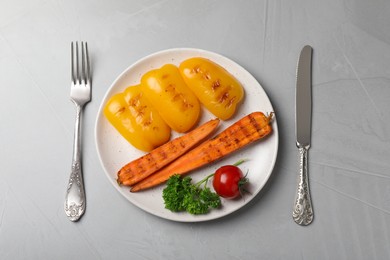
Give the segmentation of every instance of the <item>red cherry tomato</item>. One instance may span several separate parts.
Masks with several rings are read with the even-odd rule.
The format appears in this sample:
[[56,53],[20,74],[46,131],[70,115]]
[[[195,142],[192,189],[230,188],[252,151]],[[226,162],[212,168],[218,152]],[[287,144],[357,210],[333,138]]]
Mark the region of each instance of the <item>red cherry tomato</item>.
[[213,186],[216,193],[222,197],[229,199],[233,199],[238,197],[241,193],[241,186],[247,182],[247,179],[243,175],[242,171],[236,166],[232,165],[227,165],[221,167],[215,172],[213,180]]

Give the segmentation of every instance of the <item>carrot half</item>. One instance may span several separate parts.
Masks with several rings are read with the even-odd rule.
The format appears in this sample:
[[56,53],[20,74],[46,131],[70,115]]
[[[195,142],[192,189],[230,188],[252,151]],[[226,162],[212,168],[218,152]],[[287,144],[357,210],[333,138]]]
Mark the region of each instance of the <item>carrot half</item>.
[[153,150],[149,153],[127,164],[118,171],[117,176],[117,180],[118,184],[126,185],[130,186],[138,182],[152,174],[168,164],[207,138],[216,128],[219,125],[220,119],[214,119],[207,122],[188,133],[177,138]]
[[269,116],[265,116],[262,112],[253,112],[238,121],[213,138],[204,142],[177,159],[167,166],[132,186],[130,192],[136,192],[156,186],[168,180],[171,175],[178,174],[182,175],[221,158],[235,151],[268,135],[273,131],[270,122],[273,116],[273,112]]

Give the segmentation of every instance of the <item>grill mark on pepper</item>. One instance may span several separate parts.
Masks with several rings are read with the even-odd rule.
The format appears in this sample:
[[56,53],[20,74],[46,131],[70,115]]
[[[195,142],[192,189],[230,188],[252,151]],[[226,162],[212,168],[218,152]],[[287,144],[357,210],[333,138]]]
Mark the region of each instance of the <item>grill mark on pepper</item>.
[[214,81],[213,80],[211,87],[213,91],[216,91],[221,85],[221,83],[219,79],[218,79]]

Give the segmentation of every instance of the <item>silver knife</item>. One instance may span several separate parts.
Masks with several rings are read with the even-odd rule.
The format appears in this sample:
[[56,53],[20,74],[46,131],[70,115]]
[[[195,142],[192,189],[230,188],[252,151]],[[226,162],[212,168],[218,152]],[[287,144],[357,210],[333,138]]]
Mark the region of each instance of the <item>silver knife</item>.
[[313,220],[313,209],[310,194],[308,174],[308,149],[310,148],[311,140],[311,119],[312,113],[311,74],[312,52],[312,46],[305,46],[302,50],[299,59],[297,69],[296,96],[296,105],[295,109],[296,123],[296,144],[299,150],[299,177],[293,212],[293,219],[297,224],[305,226],[310,224]]

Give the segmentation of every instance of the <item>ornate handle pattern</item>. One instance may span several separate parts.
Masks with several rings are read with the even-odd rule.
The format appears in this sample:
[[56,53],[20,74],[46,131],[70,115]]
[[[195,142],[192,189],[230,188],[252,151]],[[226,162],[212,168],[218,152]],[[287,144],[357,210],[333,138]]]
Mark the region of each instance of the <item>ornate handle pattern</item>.
[[77,105],[74,139],[73,156],[71,172],[66,192],[65,200],[64,205],[64,209],[66,214],[71,221],[77,221],[84,214],[86,205],[85,200],[85,195],[83,179],[81,165],[81,151],[80,134],[81,116],[82,106]]
[[299,178],[296,196],[294,205],[293,214],[293,219],[297,224],[305,226],[310,224],[313,220],[314,215],[312,205],[310,194],[309,185],[307,164],[308,148],[304,147],[300,147],[299,150],[300,157],[299,170]]

